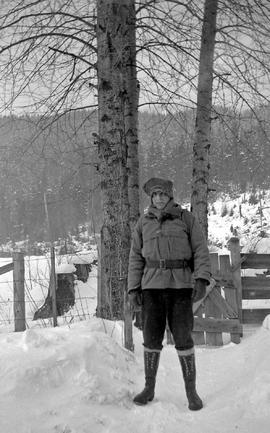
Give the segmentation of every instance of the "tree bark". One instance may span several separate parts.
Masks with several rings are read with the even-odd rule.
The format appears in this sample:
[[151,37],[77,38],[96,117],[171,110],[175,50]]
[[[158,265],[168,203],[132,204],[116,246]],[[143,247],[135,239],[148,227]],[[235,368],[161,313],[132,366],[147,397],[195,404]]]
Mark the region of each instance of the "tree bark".
[[123,319],[124,309],[124,295],[127,285],[128,262],[130,246],[130,215],[129,192],[133,187],[129,181],[129,169],[133,172],[131,155],[135,150],[138,142],[136,124],[137,108],[138,104],[133,100],[134,92],[133,88],[136,84],[135,39],[135,19],[134,0],[98,0],[97,5],[97,36],[98,58],[98,86],[99,130],[98,140],[99,154],[99,166],[103,207],[103,222],[101,232],[100,275],[100,288],[101,292],[97,309],[98,316],[109,319]]
[[210,171],[209,159],[211,124],[212,95],[213,73],[214,53],[216,30],[216,20],[218,4],[218,0],[205,0],[204,17],[201,39],[200,59],[198,84],[197,105],[197,111],[195,129],[195,140],[193,150],[193,170],[192,183],[191,206],[191,210],[197,217],[201,225],[206,236],[208,236],[208,221],[207,217],[209,180],[209,169]]

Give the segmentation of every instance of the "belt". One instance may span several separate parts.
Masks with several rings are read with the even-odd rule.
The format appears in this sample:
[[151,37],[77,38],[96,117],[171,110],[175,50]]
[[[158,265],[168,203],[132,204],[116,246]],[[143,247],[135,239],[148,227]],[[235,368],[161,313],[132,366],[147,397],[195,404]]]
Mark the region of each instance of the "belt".
[[146,259],[146,267],[150,268],[165,269],[184,268],[188,267],[189,265],[187,260],[172,260],[166,259],[154,260],[150,260]]

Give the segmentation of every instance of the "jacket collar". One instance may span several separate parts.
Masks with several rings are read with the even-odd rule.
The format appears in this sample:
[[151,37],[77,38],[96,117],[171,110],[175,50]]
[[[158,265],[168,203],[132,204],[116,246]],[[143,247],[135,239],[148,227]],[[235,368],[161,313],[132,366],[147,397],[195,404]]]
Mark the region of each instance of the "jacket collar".
[[175,203],[173,199],[171,199],[167,204],[165,208],[161,210],[158,209],[151,204],[146,215],[147,217],[152,218],[157,218],[159,222],[160,221],[163,221],[167,219],[173,219],[179,217],[181,214],[182,210],[181,206]]

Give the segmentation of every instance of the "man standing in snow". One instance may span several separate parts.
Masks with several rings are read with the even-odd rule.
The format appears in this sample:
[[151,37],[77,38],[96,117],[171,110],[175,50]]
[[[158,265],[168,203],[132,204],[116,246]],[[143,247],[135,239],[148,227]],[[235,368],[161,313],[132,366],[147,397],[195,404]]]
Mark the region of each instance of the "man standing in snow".
[[[145,386],[142,392],[135,396],[134,403],[144,405],[153,400],[157,373],[164,335],[167,321],[174,340],[175,346],[181,365],[190,410],[198,410],[202,408],[203,404],[196,390],[196,374],[194,350],[194,343],[192,338],[193,320],[192,304],[200,299],[205,295],[206,287],[210,280],[210,258],[205,238],[199,224],[191,212],[183,209],[173,201],[173,183],[168,180],[157,178],[152,178],[145,183],[143,188],[145,192],[151,199],[151,204],[146,214],[139,219],[134,230],[130,254],[129,265],[128,288],[130,303],[135,311],[142,308],[143,326],[145,381]],[[193,285],[192,271],[195,281]]]

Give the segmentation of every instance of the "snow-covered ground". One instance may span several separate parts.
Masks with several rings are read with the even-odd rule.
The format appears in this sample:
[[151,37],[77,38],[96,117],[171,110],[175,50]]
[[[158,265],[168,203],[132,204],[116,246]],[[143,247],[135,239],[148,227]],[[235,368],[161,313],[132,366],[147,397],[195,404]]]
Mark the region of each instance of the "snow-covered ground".
[[122,344],[123,332],[120,323],[111,323],[94,318],[88,321],[66,327],[39,329],[31,329],[21,333],[0,334],[0,429],[1,433],[124,433],[128,432],[133,433],[230,433],[234,432],[249,433],[268,433],[270,420],[270,337],[269,320],[265,319],[265,325],[249,336],[244,338],[239,345],[229,344],[219,348],[196,347],[198,390],[204,401],[204,409],[195,413],[188,410],[179,363],[174,348],[165,344],[163,349],[157,381],[156,396],[153,402],[144,407],[133,405],[132,398],[143,386],[142,340],[140,331],[134,329],[135,352],[131,353],[124,349]]
[[[180,367],[174,347],[167,345],[165,340],[158,374],[155,400],[143,408],[133,404],[132,397],[142,389],[144,381],[142,334],[134,327],[135,352],[131,353],[124,349],[122,323],[100,320],[94,316],[96,301],[96,274],[94,270],[86,283],[78,282],[75,292],[92,299],[88,306],[92,311],[91,318],[82,322],[51,328],[40,328],[34,325],[22,333],[13,333],[11,328],[1,328],[0,337],[0,433],[127,433],[234,433],[268,433],[270,428],[270,316],[267,316],[262,326],[251,330],[244,329],[244,336],[239,346],[229,342],[220,348],[196,346],[198,391],[204,402],[204,409],[195,413],[188,410]],[[246,213],[245,225],[243,216],[220,216],[222,199],[220,205],[216,204],[215,214],[210,213],[209,224],[210,238],[219,240],[222,251],[226,251],[226,243],[230,236],[232,223],[236,226],[242,240],[247,238],[258,251],[270,253],[268,237],[261,238],[257,236],[257,225],[252,218],[252,211],[255,215],[257,210],[242,206],[241,211]],[[38,272],[30,260],[28,272],[37,276],[32,278],[31,295],[34,299],[41,290],[38,279],[42,279],[48,270],[44,258]],[[11,273],[0,277],[0,286],[2,299],[12,295]],[[250,236],[244,237],[245,226],[249,227]],[[259,250],[263,240],[264,251]],[[2,259],[1,265],[9,261]]]

